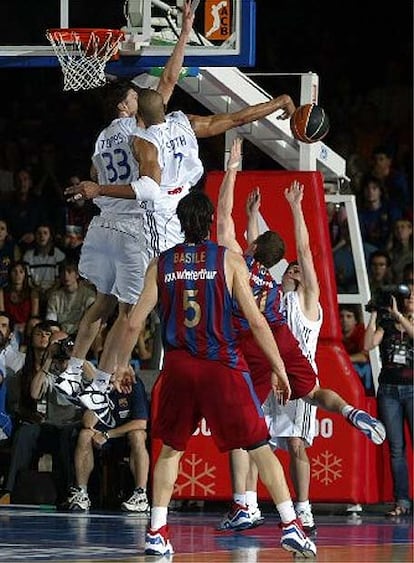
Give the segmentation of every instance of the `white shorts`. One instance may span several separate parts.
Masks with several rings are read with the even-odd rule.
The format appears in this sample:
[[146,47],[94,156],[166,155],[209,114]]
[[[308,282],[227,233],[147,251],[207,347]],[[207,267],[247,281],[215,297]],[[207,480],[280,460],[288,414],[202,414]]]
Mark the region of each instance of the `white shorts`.
[[155,212],[147,211],[145,217],[145,225],[144,229],[145,233],[147,247],[151,249],[152,257],[159,256],[160,253],[184,241],[184,236],[181,230],[181,226],[175,210],[159,212]]
[[113,295],[117,297],[118,301],[134,305],[142,292],[146,267],[149,261],[143,229],[143,215],[122,216],[110,217],[94,216],[88,229],[82,248],[79,265],[79,274],[94,284],[98,292],[107,295]]
[[280,405],[272,391],[262,405],[265,416],[265,419],[269,429],[270,439],[270,444],[272,448],[279,448],[287,450],[287,438],[292,437],[299,437],[304,440],[306,447],[310,447],[314,440],[316,429],[316,413],[317,407],[309,404],[301,399],[292,400],[285,406]]

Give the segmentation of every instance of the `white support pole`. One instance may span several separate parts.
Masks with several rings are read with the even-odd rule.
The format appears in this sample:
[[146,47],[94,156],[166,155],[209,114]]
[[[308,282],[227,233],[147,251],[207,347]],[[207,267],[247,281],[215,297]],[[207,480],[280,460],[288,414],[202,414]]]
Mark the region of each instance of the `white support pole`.
[[64,29],[69,27],[69,0],[60,0],[60,27]]
[[122,29],[125,33],[125,41],[122,41],[120,51],[125,54],[129,52],[131,53],[138,52],[142,47],[150,44],[152,33],[151,16],[152,4],[152,0],[126,0],[126,9],[125,14],[127,22],[126,25]]
[[[367,270],[356,206],[356,199],[354,195],[326,194],[325,201],[330,203],[339,204],[344,203],[345,207],[348,224],[352,255],[354,262],[357,284],[357,293],[347,294],[338,294],[338,304],[352,304],[361,305],[363,314],[364,325],[367,326],[369,319],[369,315],[364,308],[370,299],[371,295]],[[378,347],[376,347],[369,353],[375,391],[378,389],[378,378],[381,367],[381,364]]]

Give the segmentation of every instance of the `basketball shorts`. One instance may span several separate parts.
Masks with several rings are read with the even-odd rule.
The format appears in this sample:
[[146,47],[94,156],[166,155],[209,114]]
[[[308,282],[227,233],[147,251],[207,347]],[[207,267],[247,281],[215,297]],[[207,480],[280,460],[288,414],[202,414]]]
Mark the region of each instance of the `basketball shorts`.
[[111,218],[99,216],[94,217],[90,224],[82,247],[79,265],[79,274],[95,285],[98,292],[107,295],[114,295],[120,302],[135,304],[142,292],[145,273],[149,260],[145,238],[143,234],[143,220],[142,215]]
[[[291,399],[296,399],[304,397],[314,388],[317,383],[317,375],[306,357],[302,354],[297,341],[287,325],[283,324],[278,326],[272,326],[272,331],[279,349],[279,351],[285,366],[292,392]],[[248,364],[255,390],[262,404],[265,401],[271,390],[271,374],[270,365],[266,357],[256,342],[252,334],[248,332],[241,337],[239,341],[241,349]]]
[[218,449],[223,452],[238,448],[247,448],[266,442],[269,436],[262,409],[254,390],[248,373],[233,369],[215,361],[197,358],[183,350],[174,350],[166,353],[163,369],[160,374],[158,403],[152,424],[152,436],[161,439],[163,443],[178,451],[185,451],[188,441],[197,428],[198,423],[205,418]]
[[175,210],[161,212],[147,211],[145,217],[145,222],[144,229],[147,247],[151,250],[151,257],[157,257],[162,252],[184,241],[184,236],[181,230],[181,226]]
[[270,441],[272,448],[279,448],[287,450],[287,438],[292,437],[299,437],[304,440],[306,447],[310,447],[314,440],[316,429],[316,407],[300,399],[291,401],[285,406],[280,404],[272,391],[263,404],[263,409],[271,438]]

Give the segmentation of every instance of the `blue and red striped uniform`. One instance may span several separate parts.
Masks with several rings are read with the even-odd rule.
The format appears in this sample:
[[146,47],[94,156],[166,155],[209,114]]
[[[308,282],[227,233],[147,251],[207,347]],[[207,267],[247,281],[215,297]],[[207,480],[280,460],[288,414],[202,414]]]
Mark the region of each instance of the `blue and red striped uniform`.
[[[259,309],[267,319],[278,347],[288,375],[292,393],[291,399],[303,398],[312,390],[317,383],[317,376],[311,365],[300,349],[298,342],[288,327],[286,313],[283,308],[281,284],[276,282],[268,269],[251,256],[244,256],[250,275],[250,284]],[[250,330],[248,323],[239,307],[235,303],[235,326],[239,335],[240,346],[248,364],[255,391],[262,403],[266,399],[271,389],[271,367],[267,358],[255,340]]]
[[[282,307],[282,290],[281,285],[276,282],[268,269],[250,255],[244,256],[250,275],[250,284],[254,297],[261,312],[263,313],[271,327],[287,324],[287,320]],[[249,330],[249,325],[238,305],[234,301],[235,319],[235,325],[238,331],[244,332]]]
[[236,341],[232,314],[233,308],[232,298],[226,285],[224,264],[226,248],[211,241],[205,241],[198,245],[180,244],[160,254],[158,262],[158,282],[164,289],[160,293],[159,312],[163,334],[164,345],[166,351],[177,349],[187,350],[195,357],[218,361],[234,369],[247,370],[247,366]]
[[232,298],[228,290],[225,277],[225,265],[226,249],[209,240],[197,245],[180,244],[162,253],[158,260],[159,313],[162,327],[165,350],[164,364],[158,381],[159,403],[152,423],[152,436],[178,451],[184,451],[188,441],[202,418],[206,420],[219,451],[253,447],[266,443],[268,432],[259,400],[254,391],[246,363],[234,336]]

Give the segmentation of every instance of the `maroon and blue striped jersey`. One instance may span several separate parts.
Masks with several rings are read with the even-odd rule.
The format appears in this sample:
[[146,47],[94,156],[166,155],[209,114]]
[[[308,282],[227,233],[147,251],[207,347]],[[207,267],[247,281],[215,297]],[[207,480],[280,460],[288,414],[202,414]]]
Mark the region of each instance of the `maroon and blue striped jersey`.
[[218,361],[230,367],[247,371],[247,365],[236,341],[233,319],[233,303],[225,279],[225,258],[226,248],[211,241],[205,241],[198,245],[179,244],[160,254],[158,261],[159,312],[161,323],[165,350],[184,349],[196,357]]
[[[244,256],[250,275],[250,285],[257,304],[260,310],[266,318],[270,326],[278,326],[287,323],[286,315],[282,306],[282,291],[281,284],[277,283],[268,269],[250,255]],[[249,330],[249,325],[242,312],[239,306],[234,301],[235,322],[235,326],[238,332],[243,332]]]

